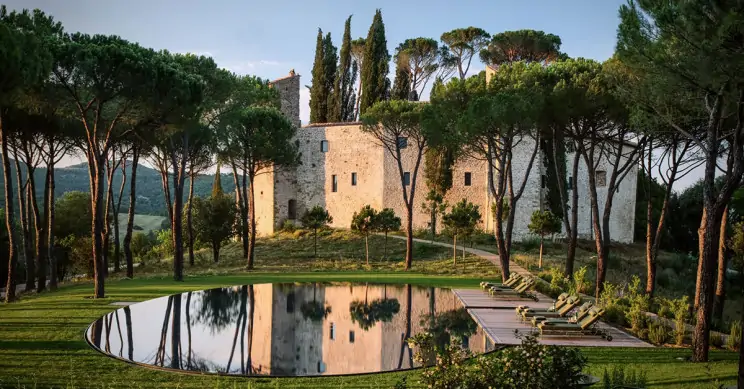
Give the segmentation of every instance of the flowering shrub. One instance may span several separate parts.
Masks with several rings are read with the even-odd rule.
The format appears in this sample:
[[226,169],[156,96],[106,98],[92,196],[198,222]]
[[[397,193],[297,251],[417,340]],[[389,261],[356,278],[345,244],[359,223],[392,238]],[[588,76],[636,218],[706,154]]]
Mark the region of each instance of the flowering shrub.
[[436,348],[434,338],[431,334],[422,333],[408,341],[415,350],[415,361],[421,364],[435,363],[433,367],[424,371],[421,376],[421,383],[432,389],[443,389],[464,388],[481,389],[492,388],[519,389],[530,388],[551,389],[578,388],[585,376],[582,371],[586,364],[586,359],[578,349],[543,345],[539,344],[536,335],[517,335],[522,341],[520,346],[508,347],[488,356],[479,356],[470,361],[465,361],[471,354],[462,348],[457,340],[441,348]]

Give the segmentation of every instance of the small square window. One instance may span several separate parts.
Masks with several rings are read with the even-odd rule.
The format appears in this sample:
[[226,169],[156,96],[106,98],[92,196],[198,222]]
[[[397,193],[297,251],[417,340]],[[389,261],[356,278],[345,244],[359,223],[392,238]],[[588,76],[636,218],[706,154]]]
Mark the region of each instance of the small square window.
[[567,185],[567,189],[569,190],[573,190],[573,177],[571,176],[569,176]]
[[320,361],[317,363],[318,373],[324,373],[326,370],[326,365],[324,362]]
[[595,178],[596,186],[599,187],[605,187],[606,185],[606,171],[602,170],[597,170],[595,173]]
[[354,343],[355,341],[355,332],[353,331],[349,331],[349,341],[350,343]]
[[337,175],[332,175],[332,192],[337,192],[338,190],[338,184]]
[[329,335],[331,340],[335,340],[335,327],[334,323],[330,323],[330,330]]
[[405,186],[409,186],[410,184],[410,172],[404,172],[403,179],[403,185]]
[[471,172],[465,172],[464,177],[464,186],[471,186],[472,180],[472,176]]
[[321,152],[328,152],[329,148],[329,144],[327,140],[321,140],[320,147],[321,145]]
[[352,186],[356,186],[357,184],[357,174],[356,172],[352,172],[351,175],[351,184]]
[[399,149],[403,149],[407,148],[408,144],[408,138],[406,137],[398,137],[397,140],[397,145]]

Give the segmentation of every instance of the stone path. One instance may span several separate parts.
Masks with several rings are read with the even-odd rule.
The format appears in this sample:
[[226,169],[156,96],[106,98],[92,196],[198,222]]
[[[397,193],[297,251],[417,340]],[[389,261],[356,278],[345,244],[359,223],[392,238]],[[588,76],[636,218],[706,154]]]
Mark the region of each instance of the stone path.
[[[478,256],[489,261],[495,265],[495,266],[500,268],[500,262],[497,254],[474,248],[465,247],[465,252]],[[453,248],[452,244],[422,239],[414,238],[413,241],[418,243],[422,243],[444,247]],[[531,273],[517,264],[513,262],[509,264],[509,271],[523,275],[531,275]],[[406,240],[406,236],[388,235],[389,237],[402,240]],[[457,250],[462,252],[463,246],[458,245]]]

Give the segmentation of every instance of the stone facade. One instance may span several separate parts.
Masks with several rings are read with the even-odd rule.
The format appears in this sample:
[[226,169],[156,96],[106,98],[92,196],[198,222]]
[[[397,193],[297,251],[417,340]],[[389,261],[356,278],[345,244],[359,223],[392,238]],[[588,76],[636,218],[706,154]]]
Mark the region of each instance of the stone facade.
[[[396,160],[374,138],[362,131],[360,123],[332,123],[328,124],[314,124],[300,128],[296,136],[301,152],[301,165],[291,171],[265,173],[257,178],[255,182],[257,226],[260,235],[273,234],[287,220],[296,222],[307,209],[319,205],[327,209],[333,218],[332,227],[349,229],[353,213],[368,204],[377,209],[390,208],[405,222],[406,209],[403,197],[403,187]],[[445,201],[451,205],[464,198],[480,207],[483,218],[479,227],[486,231],[493,231],[492,201],[488,185],[488,163],[482,159],[463,158],[454,164],[452,189],[447,193]],[[637,166],[634,165],[621,183],[614,199],[610,225],[611,239],[621,242],[632,242],[633,235]],[[528,227],[532,213],[536,210],[545,208],[546,189],[542,187],[542,176],[546,174],[539,150],[515,214],[514,239],[518,241],[530,235]],[[410,173],[410,184],[415,183],[413,221],[414,229],[428,228],[431,217],[422,208],[428,190],[423,175],[423,156],[416,173],[415,169],[417,148],[412,139],[402,151],[402,171]],[[299,76],[294,75],[274,82],[282,95],[282,109],[294,123],[299,123]],[[581,237],[592,238],[587,168],[581,161],[578,180],[579,202],[579,233]],[[530,138],[525,138],[515,148],[512,162],[515,186],[522,184],[536,142]],[[607,190],[600,187],[598,191],[600,213],[604,204]],[[604,168],[609,180],[609,161],[602,160],[598,171]],[[572,154],[567,154],[566,161],[572,161]],[[410,194],[412,184],[404,188]]]

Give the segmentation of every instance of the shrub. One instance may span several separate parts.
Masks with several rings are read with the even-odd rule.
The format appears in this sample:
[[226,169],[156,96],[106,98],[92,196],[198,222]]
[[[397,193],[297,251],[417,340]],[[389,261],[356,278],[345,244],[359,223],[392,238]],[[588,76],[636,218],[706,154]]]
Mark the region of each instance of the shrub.
[[722,348],[724,343],[723,340],[721,333],[713,331],[711,331],[710,334],[710,344],[715,347],[718,348]]
[[568,278],[564,277],[563,272],[559,269],[554,267],[549,269],[549,273],[551,286],[558,289],[565,290],[567,289],[570,283]]
[[464,363],[466,358],[470,355],[468,351],[462,348],[457,340],[441,348],[436,346],[436,342],[432,334],[424,332],[410,339],[409,343],[415,351],[415,361],[421,364],[435,363],[433,368],[425,370],[421,373],[421,383],[432,389],[467,388],[475,389],[498,388],[514,389],[533,388],[555,389],[562,388],[578,388],[584,377],[582,371],[586,364],[586,359],[577,348],[570,348],[540,345],[535,335],[518,335],[522,340],[521,345],[500,350],[493,356],[480,356],[470,363]]
[[670,336],[670,328],[662,324],[654,324],[649,327],[648,332],[648,338],[651,343],[655,345],[660,346],[664,344],[669,340]]
[[642,291],[640,278],[636,275],[634,275],[629,286],[629,297],[630,306],[626,313],[627,318],[630,323],[632,332],[640,336],[641,332],[645,329],[647,321],[647,317],[646,313],[649,309],[650,305],[650,298]]
[[284,222],[281,229],[282,232],[290,233],[294,233],[297,229],[297,227],[294,222],[288,219],[284,221]]
[[589,285],[588,281],[586,279],[587,268],[585,265],[573,273],[573,281],[568,290],[573,294],[574,293],[578,294],[582,293],[586,291]]
[[633,370],[628,373],[625,372],[625,367],[621,365],[614,365],[612,371],[609,372],[605,367],[602,382],[604,389],[622,388],[626,388],[645,389],[647,386],[647,382],[646,373],[642,371],[637,372]]
[[727,339],[726,343],[726,347],[730,350],[739,352],[742,333],[741,321],[732,321],[730,329],[730,334]]
[[686,295],[678,299],[662,299],[662,307],[671,314],[674,320],[675,326],[673,333],[675,340],[675,344],[679,346],[683,345],[686,334],[686,325],[690,315],[690,309],[688,299]]
[[528,252],[533,251],[539,249],[540,245],[540,240],[539,236],[530,235],[525,237],[525,238],[521,240],[521,246],[524,251]]
[[675,284],[677,282],[678,276],[676,272],[673,268],[667,268],[662,270],[657,274],[656,281],[659,286],[666,288],[672,288]]

